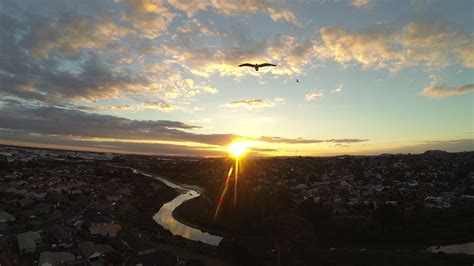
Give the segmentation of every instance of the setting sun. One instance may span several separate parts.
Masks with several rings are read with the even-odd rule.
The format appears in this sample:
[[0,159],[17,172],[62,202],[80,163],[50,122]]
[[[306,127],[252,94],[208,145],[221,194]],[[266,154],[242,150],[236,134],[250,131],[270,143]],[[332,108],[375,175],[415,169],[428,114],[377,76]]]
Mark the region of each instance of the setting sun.
[[247,142],[236,142],[229,145],[227,150],[233,157],[238,158],[240,157],[248,151],[248,147],[252,145],[251,144]]

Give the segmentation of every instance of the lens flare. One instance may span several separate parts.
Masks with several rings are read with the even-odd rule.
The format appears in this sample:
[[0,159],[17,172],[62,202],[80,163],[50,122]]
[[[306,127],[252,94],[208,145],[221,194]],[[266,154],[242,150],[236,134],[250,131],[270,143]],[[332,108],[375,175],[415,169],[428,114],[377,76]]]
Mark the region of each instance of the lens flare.
[[218,205],[215,212],[214,218],[215,220],[223,203],[229,186],[230,181],[230,177],[231,177],[233,171],[233,167],[231,167],[228,172],[224,187],[221,193],[219,200]]
[[230,167],[225,182],[223,189],[220,195],[217,207],[214,215],[214,219],[216,219],[219,212],[225,199],[231,181],[232,172],[234,175],[234,192],[233,205],[236,206],[237,202],[238,181],[239,177],[239,167],[240,161],[248,151],[249,147],[254,146],[256,143],[246,142],[234,142],[227,147],[227,151],[229,152],[230,157],[234,157],[235,165]]
[[251,143],[247,142],[237,142],[230,144],[227,149],[230,154],[235,158],[238,158],[244,155],[248,150],[248,149],[251,145]]

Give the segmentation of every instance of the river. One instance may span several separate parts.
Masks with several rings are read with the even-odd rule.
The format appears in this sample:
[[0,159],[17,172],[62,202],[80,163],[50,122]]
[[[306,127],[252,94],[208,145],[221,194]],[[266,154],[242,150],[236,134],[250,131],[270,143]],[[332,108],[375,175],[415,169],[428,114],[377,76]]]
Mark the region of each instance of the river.
[[223,237],[213,235],[179,222],[172,215],[173,211],[184,202],[196,197],[200,196],[200,192],[202,188],[195,186],[180,184],[175,183],[161,177],[140,171],[136,169],[133,169],[134,172],[151,177],[162,182],[166,185],[178,191],[180,194],[172,200],[164,204],[153,217],[155,221],[173,234],[178,235],[190,240],[198,241],[212,245],[218,246]]
[[470,242],[462,244],[457,244],[441,246],[433,246],[428,248],[427,251],[434,253],[443,252],[441,253],[454,254],[461,254],[474,255],[474,242]]

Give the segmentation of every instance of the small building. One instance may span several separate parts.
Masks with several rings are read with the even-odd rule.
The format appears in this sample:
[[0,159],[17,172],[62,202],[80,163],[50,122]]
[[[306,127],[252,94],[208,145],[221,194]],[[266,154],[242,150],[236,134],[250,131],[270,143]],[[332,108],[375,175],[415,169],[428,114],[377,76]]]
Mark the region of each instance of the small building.
[[474,204],[474,195],[463,194],[462,196],[461,194],[461,199],[463,204]]
[[165,266],[170,265],[179,265],[178,262],[179,262],[178,258],[174,255],[168,252],[161,251],[157,251],[157,252],[152,253],[141,256],[136,256],[128,258],[125,263],[127,265],[161,265]]
[[69,265],[73,265],[75,260],[75,259],[74,255],[68,252],[53,252],[45,251],[40,254],[38,262],[38,266],[52,266]]
[[3,210],[0,210],[0,223],[15,222],[15,217],[9,213]]
[[29,232],[22,233],[17,235],[18,248],[20,253],[22,254],[27,253],[34,253],[41,244],[42,239],[40,234],[39,232],[27,231]]
[[99,225],[93,225],[89,227],[89,229],[92,235],[100,235],[106,237],[115,237],[120,232],[122,228],[121,228],[120,224],[103,224]]
[[98,244],[96,244],[90,241],[86,241],[78,244],[81,253],[84,259],[86,259],[89,264],[92,265],[103,265],[103,260],[105,255],[114,251],[112,247],[108,245]]
[[35,202],[32,200],[28,198],[22,198],[24,199],[20,199],[16,201],[16,204],[20,207],[22,208],[32,206]]
[[69,248],[73,246],[73,237],[76,233],[76,231],[73,227],[69,226],[58,225],[54,225],[46,229],[46,232],[50,235],[52,239],[54,244],[60,247],[67,248]]
[[142,256],[144,255],[153,253],[157,251],[155,247],[148,241],[145,240],[141,238],[131,235],[126,235],[122,237],[122,239],[126,244],[130,250],[131,250],[138,256]]
[[26,196],[32,199],[42,201],[40,200],[45,200],[47,196],[47,193],[45,192],[40,193],[34,192],[30,192],[26,194]]
[[111,219],[103,214],[103,213],[94,208],[93,208],[85,210],[83,214],[83,215],[85,223],[90,226],[96,226],[109,224],[111,223]]
[[50,204],[45,203],[42,203],[35,205],[34,208],[35,213],[39,215],[40,214],[47,214],[51,213],[53,208],[52,207]]
[[425,208],[447,208],[451,207],[451,204],[440,197],[437,197],[429,196],[425,198]]

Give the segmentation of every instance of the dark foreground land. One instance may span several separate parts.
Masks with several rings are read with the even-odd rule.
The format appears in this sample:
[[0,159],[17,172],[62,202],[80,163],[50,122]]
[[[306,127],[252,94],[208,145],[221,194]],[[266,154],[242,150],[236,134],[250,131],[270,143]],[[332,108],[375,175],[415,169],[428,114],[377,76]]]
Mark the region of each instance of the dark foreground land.
[[225,175],[233,161],[221,159],[162,161],[158,163],[135,162],[148,170],[166,175],[180,182],[198,185],[205,188],[204,196],[184,203],[175,211],[174,216],[206,230],[226,236],[219,248],[220,253],[238,264],[301,265],[315,263],[326,265],[469,265],[474,259],[467,255],[447,255],[426,253],[426,247],[447,244],[473,242],[474,235],[474,152],[452,154],[439,151],[432,151],[418,155],[347,156],[320,158],[284,158],[244,159],[239,185],[237,206],[232,203],[233,191],[229,192],[222,212],[214,219],[215,204],[210,206],[209,201],[216,203],[222,189]]
[[[425,250],[429,246],[474,242],[474,152],[452,153],[434,151],[419,155],[347,156],[320,158],[248,158],[243,161],[236,206],[232,201],[234,190],[230,188],[221,213],[214,219],[216,203],[222,189],[226,172],[233,162],[223,158],[182,158],[104,154],[31,149],[4,146],[0,155],[0,265],[32,265],[46,260],[46,252],[60,253],[76,265],[138,265],[283,265],[473,265],[474,255],[430,253]],[[151,219],[161,206],[179,194],[175,190],[152,178],[136,174],[126,167],[132,167],[161,175],[180,183],[197,185],[203,188],[202,196],[184,203],[173,213],[173,217],[184,223],[224,237],[219,248],[173,235]],[[31,237],[33,242],[23,240]]]

